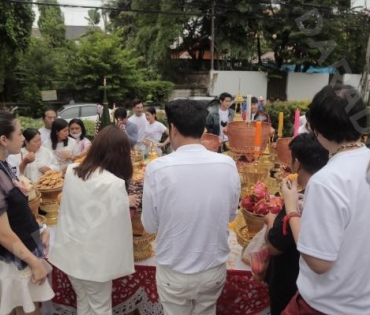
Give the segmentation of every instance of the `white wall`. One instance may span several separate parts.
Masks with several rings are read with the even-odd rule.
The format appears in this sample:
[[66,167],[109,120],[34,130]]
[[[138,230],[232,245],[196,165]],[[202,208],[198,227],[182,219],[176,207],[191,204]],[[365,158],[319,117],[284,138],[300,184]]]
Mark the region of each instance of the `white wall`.
[[343,83],[346,84],[350,85],[357,89],[359,89],[359,86],[362,75],[360,74],[344,74],[343,79]]
[[257,97],[262,96],[265,100],[267,96],[267,74],[262,72],[252,71],[214,71],[210,73],[210,82],[209,95],[217,96],[224,92],[227,92],[234,96],[238,93],[239,89],[239,79],[240,81],[240,90],[243,96],[250,94]]
[[329,74],[325,73],[315,73],[311,74],[303,73],[297,73],[289,72],[287,80],[287,96],[288,100],[299,100],[312,99],[314,95],[326,85],[329,83]]

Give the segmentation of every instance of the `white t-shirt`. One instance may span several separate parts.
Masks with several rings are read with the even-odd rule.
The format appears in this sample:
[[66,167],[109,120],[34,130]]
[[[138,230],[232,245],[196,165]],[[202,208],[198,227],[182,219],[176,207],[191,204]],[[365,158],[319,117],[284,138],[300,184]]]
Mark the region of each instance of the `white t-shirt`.
[[354,150],[341,152],[335,155],[322,170],[312,176],[305,191],[304,210],[301,220],[301,227],[297,247],[300,252],[323,260],[335,262],[333,266],[328,272],[320,275],[313,272],[301,257],[300,262],[300,270],[297,285],[300,293],[310,306],[326,314],[345,315],[368,315],[370,311],[370,208],[370,195],[369,188],[366,182],[366,171],[370,158],[370,150],[365,147]]
[[[167,128],[165,125],[157,121],[155,121],[155,122],[151,124],[148,122],[145,128],[144,135],[143,139],[153,140],[155,142],[159,144],[163,134]],[[157,147],[155,147],[157,154],[161,155],[162,153],[161,149]],[[146,149],[146,153],[148,153],[148,146]]]
[[144,134],[146,126],[148,123],[148,122],[144,113],[140,116],[132,115],[132,116],[128,118],[128,120],[136,125],[138,129],[138,142],[142,142],[142,141],[144,138]]
[[45,141],[50,140],[50,137],[51,129],[47,129],[44,127],[41,128],[37,130],[40,132],[41,138],[42,143],[47,142]]
[[52,148],[52,144],[51,140],[46,141],[43,145],[46,148],[52,151],[53,152],[57,162],[57,166],[59,171],[62,171],[66,169],[68,165],[74,162],[70,159],[65,159],[61,158],[58,154],[58,152],[66,151],[70,153],[74,156],[80,155],[79,154],[79,148],[74,138],[68,137],[68,143],[65,147],[63,142],[58,143],[55,151]]
[[207,270],[225,263],[229,256],[228,235],[228,223],[235,218],[240,194],[240,178],[234,161],[228,156],[208,151],[204,146],[195,144],[182,146],[172,153],[168,155],[154,160],[147,165],[144,182],[142,220],[145,230],[149,233],[157,233],[156,242],[156,260],[158,264],[170,267],[171,269],[184,274],[192,274]]
[[221,122],[227,122],[228,124],[228,117],[229,111],[227,110],[222,110],[220,107],[219,110],[218,109],[220,119],[219,123],[220,131],[219,138],[224,142],[228,141],[228,137],[223,133],[223,128],[225,128],[225,126],[223,126],[222,127]]

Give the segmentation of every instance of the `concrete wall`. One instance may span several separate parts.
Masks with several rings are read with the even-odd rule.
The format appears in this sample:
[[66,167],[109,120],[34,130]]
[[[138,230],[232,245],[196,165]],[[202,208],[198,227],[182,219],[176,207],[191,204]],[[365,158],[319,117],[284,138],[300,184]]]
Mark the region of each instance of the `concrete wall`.
[[287,80],[287,100],[299,100],[312,99],[315,94],[322,88],[329,83],[329,74],[325,73],[316,73],[312,74],[302,73],[295,73],[289,72]]
[[227,92],[234,96],[238,93],[239,89],[239,80],[240,82],[240,90],[243,96],[250,94],[257,97],[261,96],[266,100],[267,92],[267,76],[264,72],[250,71],[213,71],[211,73],[209,91],[209,95],[217,96],[224,92]]
[[359,89],[359,86],[362,75],[360,74],[344,74],[343,78],[343,82],[344,84],[348,84],[356,88],[357,89]]
[[[240,91],[245,98],[248,94],[258,97],[261,96],[266,99],[267,94],[268,82],[267,74],[262,72],[248,71],[214,71],[210,73],[210,79],[208,87],[208,92],[204,89],[200,88],[194,89],[179,89],[174,91],[169,98],[172,99],[179,97],[202,96],[218,96],[223,92],[227,92],[235,96],[239,90],[239,79],[240,81]],[[288,100],[303,100],[312,99],[315,94],[322,88],[329,83],[329,74],[325,73],[316,73],[312,74],[302,73],[295,73],[289,72],[287,78],[287,85],[286,92]],[[342,83],[349,84],[358,89],[361,75],[356,74],[344,74]],[[206,83],[206,81],[204,73],[196,79],[191,76],[191,81]]]

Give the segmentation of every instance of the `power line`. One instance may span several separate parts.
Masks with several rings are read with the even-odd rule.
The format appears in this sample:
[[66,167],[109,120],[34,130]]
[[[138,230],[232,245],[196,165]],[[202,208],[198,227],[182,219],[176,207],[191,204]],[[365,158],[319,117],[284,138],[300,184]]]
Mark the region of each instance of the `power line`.
[[[98,9],[108,11],[131,12],[135,13],[150,14],[177,15],[178,16],[204,16],[211,17],[213,13],[197,12],[179,12],[173,11],[153,10],[147,9],[139,10],[141,9],[121,8],[106,6],[83,5],[71,4],[49,3],[43,3],[35,1],[13,0],[2,0],[6,3],[23,4],[28,4],[40,6],[62,7],[67,8],[74,9]],[[230,14],[231,12],[238,13],[241,15],[245,14],[234,7],[226,4],[215,4],[215,12],[213,16],[225,16],[225,14]],[[332,14],[324,16],[327,18],[330,17],[340,17],[352,15],[356,15],[356,13],[348,12],[348,7],[346,12],[342,12],[338,14],[333,13],[333,7],[331,7],[309,3],[310,4],[301,3],[300,6],[304,6],[315,7],[329,10]],[[248,15],[247,18],[251,20],[282,20],[278,17],[268,16],[270,17],[262,16],[252,16]],[[294,13],[290,12],[290,17],[292,20],[298,17],[302,16],[302,14]],[[187,3],[194,8],[200,8],[194,6],[205,3]],[[293,5],[282,4],[283,8],[288,6],[293,7],[295,6]],[[224,11],[219,13],[217,11],[218,8]],[[252,2],[250,3],[260,4],[262,3]],[[285,16],[284,20],[288,19]],[[253,11],[252,14],[256,14]]]

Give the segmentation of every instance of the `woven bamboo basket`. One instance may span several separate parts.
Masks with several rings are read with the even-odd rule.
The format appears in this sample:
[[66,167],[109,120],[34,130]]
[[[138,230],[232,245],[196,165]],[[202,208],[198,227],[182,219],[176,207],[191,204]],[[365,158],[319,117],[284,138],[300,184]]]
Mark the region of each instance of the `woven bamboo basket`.
[[134,259],[135,262],[146,260],[154,255],[154,252],[152,248],[151,242],[155,240],[156,235],[154,234],[150,234],[150,235],[145,232],[143,236],[134,236],[133,239]]
[[142,236],[146,233],[142,224],[141,219],[141,211],[136,211],[132,217],[131,219],[132,225],[133,235],[136,236]]
[[263,228],[264,224],[264,217],[262,216],[256,215],[247,210],[243,208],[242,207],[242,212],[247,225],[250,237],[251,238],[252,238]]
[[44,190],[39,189],[40,194],[41,192],[43,203],[56,202],[57,200],[58,194],[62,192],[62,186],[60,186],[60,187],[52,189]]
[[206,147],[206,149],[207,149],[214,152],[218,152],[218,150],[220,146],[219,137],[213,134],[208,133],[204,133],[201,139],[201,141],[202,145]]
[[41,193],[37,191],[36,192],[36,198],[28,202],[30,208],[34,216],[37,217],[39,211],[39,207],[41,202]]
[[236,231],[236,235],[238,243],[244,248],[248,245],[251,239],[249,234],[248,227],[246,225],[242,227],[237,229]]
[[[256,150],[255,145],[256,122],[252,122],[248,124],[243,121],[234,121],[229,123],[227,127],[229,144],[230,150],[237,154],[246,155],[253,155]],[[269,138],[271,125],[268,123],[262,122],[261,145],[260,152],[264,151],[268,143]]]
[[281,138],[277,140],[276,145],[276,149],[277,159],[281,165],[290,166],[292,160],[291,151],[289,147],[289,143],[291,142],[292,138],[290,137],[288,138]]

